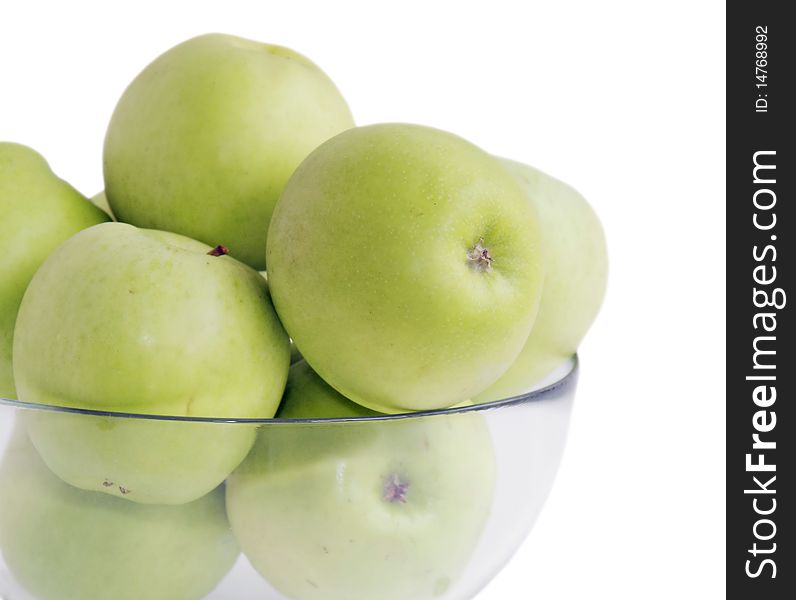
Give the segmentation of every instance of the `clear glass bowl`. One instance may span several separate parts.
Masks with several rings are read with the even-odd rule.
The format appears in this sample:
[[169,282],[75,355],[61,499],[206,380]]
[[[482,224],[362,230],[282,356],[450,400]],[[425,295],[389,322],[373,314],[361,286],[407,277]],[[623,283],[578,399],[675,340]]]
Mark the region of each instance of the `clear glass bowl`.
[[471,600],[500,571],[528,535],[551,488],[563,452],[577,379],[576,358],[553,376],[550,385],[524,395],[490,404],[419,414],[336,420],[224,420],[156,417],[61,409],[0,399],[0,598],[7,600],[223,600],[278,599],[305,600]]

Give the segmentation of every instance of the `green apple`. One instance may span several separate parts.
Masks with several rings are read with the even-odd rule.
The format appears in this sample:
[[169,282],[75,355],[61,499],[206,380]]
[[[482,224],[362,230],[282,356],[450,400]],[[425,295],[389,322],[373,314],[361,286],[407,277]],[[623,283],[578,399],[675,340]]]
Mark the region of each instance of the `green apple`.
[[107,214],[112,220],[116,220],[108,202],[107,197],[104,191],[102,191],[90,198],[90,202]]
[[349,399],[380,412],[400,412],[448,407],[471,398],[497,380],[515,360],[529,335],[541,293],[543,277],[539,227],[535,213],[518,183],[495,158],[457,136],[426,127],[402,124],[383,124],[347,130],[319,147],[298,167],[277,204],[270,227],[267,251],[270,290],[279,316],[309,364],[327,382]]
[[224,244],[236,258],[260,270],[265,266],[265,246],[270,217],[280,192],[299,163],[320,143],[354,125],[349,108],[333,82],[311,61],[290,49],[220,34],[196,36],[166,52],[147,67],[124,92],[111,119],[104,145],[104,168],[107,198],[117,219],[142,227],[173,231],[213,245]]
[[[323,423],[281,423],[264,426],[250,455],[227,482],[227,509],[234,534],[253,567],[285,596],[295,600],[425,600],[442,596],[459,578],[478,544],[492,505],[495,482],[495,455],[486,422],[476,413],[458,413],[419,418]],[[289,394],[285,410],[297,418],[311,418],[328,414],[340,414],[339,395],[315,381]],[[331,406],[322,406],[323,396]]]
[[30,148],[12,143],[0,142],[0,253],[3,257],[3,265],[0,269],[0,397],[15,399],[16,394],[12,371],[12,343],[14,326],[19,306],[26,288],[38,267],[57,245],[82,229],[102,222],[108,219],[70,185],[56,176],[43,157]]
[[287,384],[281,407],[276,416],[281,419],[291,419],[310,418],[314,419],[345,418],[377,416],[381,414],[366,408],[347,399],[323,381],[303,359],[290,366]]
[[[299,361],[303,360],[303,356],[297,347],[292,339],[290,339],[290,364],[292,365],[299,362]],[[264,279],[267,283],[268,280],[267,271],[259,271],[260,274]]]
[[24,429],[18,425],[0,464],[0,550],[7,566],[21,584],[39,600],[198,600],[211,592],[236,561],[239,551],[226,519],[223,487],[200,499],[184,506],[144,506],[97,493],[79,490],[62,482],[48,470],[27,438]]
[[[175,417],[244,418],[270,418],[275,414],[285,386],[289,363],[289,341],[268,299],[265,281],[256,271],[211,247],[176,234],[140,229],[121,223],[106,223],[88,229],[71,238],[47,259],[32,280],[19,310],[14,341],[14,372],[21,400],[60,407]],[[105,492],[143,503],[186,503],[215,488],[245,456],[255,436],[252,427],[148,420],[91,419],[43,411],[30,423],[32,440],[51,469],[64,480],[83,489]]]
[[520,355],[503,377],[475,398],[474,402],[485,402],[506,398],[526,392],[573,355],[598,313],[604,297],[607,283],[608,262],[605,238],[599,219],[584,197],[568,185],[530,166],[504,159],[503,163],[522,185],[530,202],[536,208],[542,227],[542,240],[545,258],[545,276],[543,294],[534,326]]
[[291,365],[299,362],[303,360],[303,356],[293,341],[291,340],[290,348],[291,356]]
[[184,504],[205,495],[226,479],[248,453],[256,437],[256,426],[251,424],[142,419],[40,410],[25,412],[22,416],[32,441],[50,469],[68,483],[81,489],[99,491],[145,504]]
[[[340,394],[319,377],[300,356],[297,361],[291,364],[284,396],[281,406],[277,414],[277,418],[284,419],[328,419],[370,417],[384,416],[383,414],[369,409],[346,398]],[[473,405],[472,401],[465,401],[451,408],[462,408]]]

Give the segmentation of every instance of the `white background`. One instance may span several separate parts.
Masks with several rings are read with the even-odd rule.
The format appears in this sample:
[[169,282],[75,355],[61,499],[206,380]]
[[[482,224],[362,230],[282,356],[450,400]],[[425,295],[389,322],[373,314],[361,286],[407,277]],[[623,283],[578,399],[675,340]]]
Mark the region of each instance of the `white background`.
[[46,156],[57,173],[89,195],[101,190],[101,147],[105,127],[123,87],[154,57],[176,43],[199,33],[221,31],[292,47],[312,58],[333,78],[347,98],[359,124],[386,121],[417,122],[451,130],[493,152],[533,164],[575,185],[588,197],[605,222],[612,264],[608,297],[598,321],[581,350],[582,376],[568,449],[552,496],[527,544],[478,600],[611,598],[615,599],[724,598],[724,140],[724,2],[671,0],[665,3],[629,1],[463,2],[230,1],[220,2],[21,2],[0,4],[0,138],[31,145]]

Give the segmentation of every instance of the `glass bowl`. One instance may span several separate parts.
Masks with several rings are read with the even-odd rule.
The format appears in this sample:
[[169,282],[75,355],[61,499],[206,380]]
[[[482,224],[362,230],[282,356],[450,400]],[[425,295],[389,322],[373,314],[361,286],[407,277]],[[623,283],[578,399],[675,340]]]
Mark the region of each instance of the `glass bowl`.
[[470,600],[501,570],[525,539],[549,494],[563,452],[577,379],[576,357],[550,378],[548,386],[495,403],[425,413],[349,419],[303,420],[223,420],[148,416],[73,410],[0,399],[0,598],[7,600],[238,600],[271,599],[310,600]]

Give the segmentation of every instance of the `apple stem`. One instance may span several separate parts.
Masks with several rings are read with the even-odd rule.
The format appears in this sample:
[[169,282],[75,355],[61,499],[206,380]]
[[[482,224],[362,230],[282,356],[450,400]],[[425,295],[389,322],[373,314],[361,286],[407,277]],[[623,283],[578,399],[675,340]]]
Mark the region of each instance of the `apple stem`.
[[218,245],[206,254],[217,257],[227,255],[229,254],[229,250],[226,246],[222,245]]
[[390,503],[398,503],[405,504],[407,501],[407,497],[410,485],[409,481],[404,481],[399,475],[394,473],[386,480],[384,487],[384,499]]
[[474,247],[468,251],[467,256],[470,266],[479,272],[491,272],[494,259],[491,255],[488,248],[484,247],[484,239],[480,238],[479,242]]

